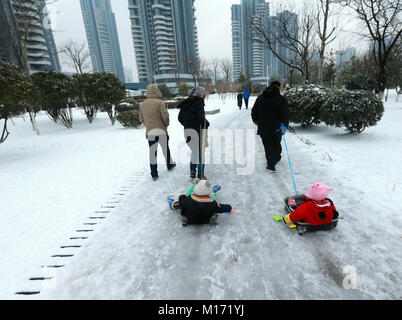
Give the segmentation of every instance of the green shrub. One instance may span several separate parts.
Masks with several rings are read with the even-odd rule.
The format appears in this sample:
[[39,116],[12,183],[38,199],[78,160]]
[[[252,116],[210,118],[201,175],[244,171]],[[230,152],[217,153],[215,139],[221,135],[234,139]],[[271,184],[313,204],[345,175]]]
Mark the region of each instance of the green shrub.
[[116,118],[124,127],[135,128],[136,128],[141,125],[139,110],[131,110],[129,111],[125,111],[118,114]]
[[322,107],[321,116],[322,120],[328,125],[338,127],[345,127],[348,132],[353,133],[362,133],[367,127],[374,126],[380,121],[384,112],[384,105],[374,94],[363,90],[359,91],[335,90],[330,94],[328,95],[326,100]]
[[303,127],[309,126],[313,124],[317,124],[321,122],[320,115],[321,108],[326,99],[328,95],[328,89],[324,87],[316,85],[306,85],[301,87],[297,87],[287,91],[284,95],[287,99],[289,103],[290,111],[290,121],[294,123],[299,124]]
[[376,81],[373,79],[364,75],[354,75],[346,82],[345,87],[348,90],[358,90],[373,91],[376,87]]

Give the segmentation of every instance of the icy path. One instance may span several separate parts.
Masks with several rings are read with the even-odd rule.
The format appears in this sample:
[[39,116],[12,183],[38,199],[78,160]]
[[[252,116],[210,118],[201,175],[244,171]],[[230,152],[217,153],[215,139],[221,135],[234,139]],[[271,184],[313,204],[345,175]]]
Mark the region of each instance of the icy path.
[[[113,211],[99,231],[94,233],[87,242],[81,241],[83,246],[66,268],[57,271],[55,287],[44,291],[36,298],[45,299],[271,299],[401,299],[401,258],[402,247],[397,228],[380,210],[372,199],[363,202],[356,200],[356,196],[365,197],[347,183],[347,175],[330,170],[330,162],[325,162],[319,150],[307,149],[305,144],[294,135],[287,135],[299,189],[303,189],[313,182],[324,181],[335,188],[332,196],[343,218],[337,229],[326,233],[308,234],[300,238],[297,233],[273,222],[272,214],[283,213],[282,198],[293,193],[285,152],[276,177],[265,172],[264,159],[261,143],[257,140],[257,169],[251,176],[236,176],[235,166],[223,165],[207,167],[206,174],[211,181],[223,185],[219,200],[223,203],[231,203],[237,212],[233,217],[220,216],[218,226],[192,226],[182,228],[178,214],[167,209],[166,196],[172,194],[176,197],[188,189],[188,165],[179,165],[170,175],[161,167],[159,182],[151,182],[147,172],[137,180],[135,187]],[[214,128],[253,128],[248,111],[233,110],[210,118]],[[344,277],[343,268],[349,265],[355,266],[357,273],[357,290],[345,290],[342,285]],[[172,139],[182,139],[181,128],[170,131]]]

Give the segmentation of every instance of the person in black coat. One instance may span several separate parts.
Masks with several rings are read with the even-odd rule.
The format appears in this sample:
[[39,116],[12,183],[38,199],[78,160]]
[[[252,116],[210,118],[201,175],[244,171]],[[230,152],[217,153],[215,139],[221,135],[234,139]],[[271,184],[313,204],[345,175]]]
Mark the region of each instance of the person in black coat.
[[203,159],[203,155],[206,144],[206,132],[203,130],[207,130],[210,124],[205,117],[205,110],[204,108],[205,104],[204,100],[206,96],[206,90],[202,87],[195,87],[189,91],[189,97],[180,103],[179,103],[178,108],[180,108],[178,119],[180,123],[184,126],[184,130],[186,142],[191,150],[190,175],[191,179],[196,177],[200,179],[204,176],[204,171],[205,167]]
[[287,101],[280,93],[281,84],[277,81],[273,81],[257,99],[252,110],[252,121],[258,126],[258,130],[257,134],[261,137],[264,146],[267,162],[267,169],[272,172],[276,171],[275,166],[281,159],[282,148],[281,144],[282,136],[285,132],[285,129],[280,130],[282,123],[287,129],[289,125],[289,106]]
[[243,93],[241,92],[239,92],[237,96],[237,104],[240,110],[242,107],[243,97]]

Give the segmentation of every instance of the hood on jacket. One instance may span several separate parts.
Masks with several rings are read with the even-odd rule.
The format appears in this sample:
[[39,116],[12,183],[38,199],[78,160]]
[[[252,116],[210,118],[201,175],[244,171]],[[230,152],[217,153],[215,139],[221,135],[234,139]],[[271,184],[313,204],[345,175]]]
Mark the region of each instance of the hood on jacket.
[[279,89],[276,86],[272,85],[268,87],[264,90],[263,94],[266,96],[271,97],[273,97],[279,95],[280,93]]
[[154,84],[149,84],[147,88],[147,92],[146,94],[147,98],[162,99],[162,94],[158,86]]
[[177,108],[185,110],[186,108],[191,107],[194,102],[200,103],[202,105],[200,106],[205,106],[205,103],[203,98],[196,96],[192,96],[184,100],[178,104]]

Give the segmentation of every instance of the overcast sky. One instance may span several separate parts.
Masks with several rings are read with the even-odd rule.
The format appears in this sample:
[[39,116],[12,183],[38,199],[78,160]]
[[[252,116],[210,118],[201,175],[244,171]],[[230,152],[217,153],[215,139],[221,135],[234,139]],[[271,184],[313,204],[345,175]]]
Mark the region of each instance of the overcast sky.
[[[199,40],[200,56],[207,59],[215,57],[225,57],[232,58],[231,19],[231,4],[240,4],[240,0],[195,0],[196,14]],[[59,48],[66,42],[70,40],[75,40],[79,42],[87,42],[79,0],[58,0],[57,2],[49,6],[48,10],[50,11],[56,44]],[[111,0],[112,9],[116,16],[117,25],[123,62],[124,67],[132,67],[134,80],[138,80],[135,61],[134,48],[131,33],[131,23],[129,17],[128,4],[128,0]],[[355,29],[356,22],[351,16],[343,13],[340,26],[345,29]],[[353,39],[350,34],[339,38],[334,44],[334,48],[345,46],[349,46],[353,43]],[[66,64],[64,59],[60,57],[62,65],[63,71],[73,71],[71,67]],[[280,0],[273,0],[268,2],[273,3],[271,11],[275,10],[275,3],[283,2]],[[301,0],[294,1],[300,8],[303,1]]]

